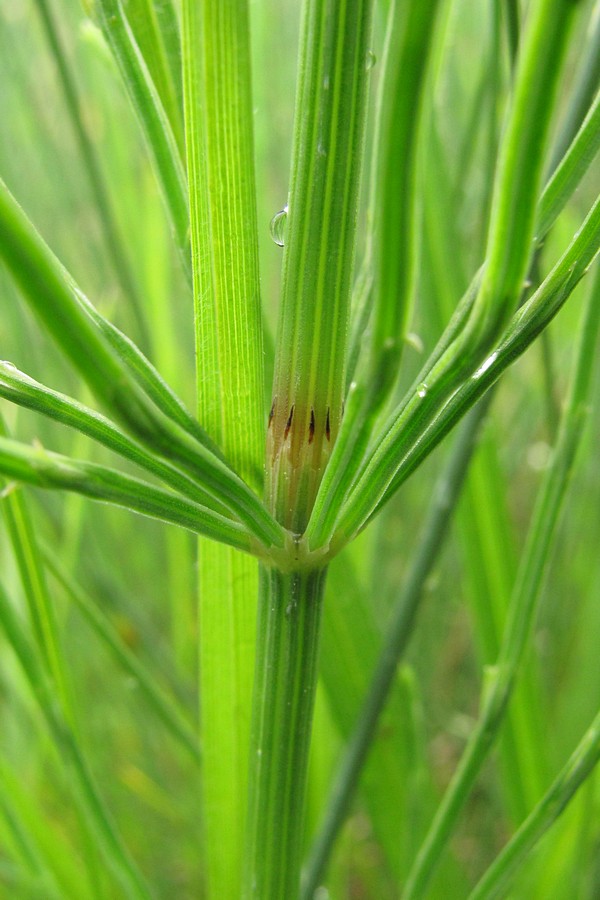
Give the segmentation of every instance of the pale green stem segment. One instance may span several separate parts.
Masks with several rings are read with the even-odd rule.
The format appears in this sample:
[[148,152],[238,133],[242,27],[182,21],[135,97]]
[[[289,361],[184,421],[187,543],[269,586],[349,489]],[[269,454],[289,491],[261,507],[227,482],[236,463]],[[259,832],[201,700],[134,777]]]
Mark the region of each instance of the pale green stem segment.
[[184,271],[190,275],[189,244],[189,223],[186,178],[181,155],[168,118],[145,61],[138,46],[124,11],[121,0],[92,0],[96,15],[113,53],[135,112],[138,118],[149,149],[163,197],[170,219],[176,243],[181,254]]
[[[267,505],[281,523],[299,535],[304,530],[326,461],[340,428],[345,380],[346,340],[364,134],[367,80],[373,58],[369,49],[371,4],[366,0],[304,0],[290,195],[284,251],[282,295],[273,395],[267,438]],[[307,566],[301,571],[263,570],[260,597],[250,762],[250,793],[243,897],[261,900],[295,900],[298,894],[308,755],[315,689],[321,603],[325,577],[324,569]]]
[[[193,275],[198,410],[206,429],[245,480],[259,491],[262,487],[264,447],[264,386],[258,257],[248,0],[223,0],[219,3],[184,0],[182,42],[185,122]],[[257,564],[222,546],[201,542],[199,550],[199,639],[200,721],[203,751],[202,772],[202,802],[205,887],[207,898],[239,897],[240,892],[248,777],[249,736],[258,579]]]
[[[321,483],[306,536],[307,543],[314,548],[319,547],[335,516],[335,509],[330,503],[330,496],[351,482],[365,452],[376,418],[387,400],[398,375],[405,338],[413,307],[417,257],[416,237],[418,233],[417,188],[417,152],[421,121],[422,100],[430,45],[435,26],[438,0],[427,0],[421,3],[410,3],[405,14],[394,1],[389,8],[386,40],[376,114],[375,147],[380,147],[371,175],[370,200],[371,231],[368,236],[365,265],[369,272],[362,275],[369,283],[362,287],[374,296],[370,347],[349,389],[340,433]],[[374,271],[374,284],[370,284],[370,269]]]
[[262,342],[254,168],[248,13],[246,0],[226,0],[218,4],[199,4],[190,0],[184,3],[184,63],[187,147],[196,328],[199,413],[211,436],[245,478],[256,488],[262,487],[264,444]]
[[255,675],[252,736],[251,777],[243,900],[296,900],[298,895],[308,757],[316,683],[321,607],[325,581],[325,570],[286,574],[261,568],[261,586],[258,621],[258,647]]
[[529,854],[544,835],[554,824],[586,779],[592,773],[600,758],[600,714],[598,714],[579,744],[547,792],[483,876],[469,896],[468,900],[492,900],[505,895],[506,890],[515,871],[526,859]]
[[127,17],[141,53],[145,61],[182,156],[184,155],[183,97],[181,65],[181,53],[178,14],[173,0],[127,0]]
[[435,867],[486,758],[497,736],[508,705],[525,651],[529,644],[538,609],[543,582],[561,509],[589,408],[589,394],[596,355],[600,315],[600,274],[590,294],[583,319],[576,358],[576,368],[570,395],[562,419],[551,465],[548,469],[538,495],[510,604],[502,644],[496,664],[486,670],[481,701],[481,713],[459,765],[439,807],[407,881],[404,898],[410,900],[423,897]]
[[29,640],[0,583],[0,626],[13,650],[47,725],[57,749],[69,768],[80,807],[104,854],[107,862],[119,880],[126,897],[138,900],[149,900],[151,894],[143,878],[122,842],[108,811],[98,793],[74,733],[56,703],[53,687],[33,645]]
[[248,526],[248,530],[267,546],[284,546],[284,534],[257,496],[213,451],[214,443],[198,425],[194,427],[184,409],[137,348],[96,312],[33,227],[2,181],[0,179],[0,252],[33,310],[64,353],[78,370],[98,399],[141,441],[165,457],[174,459],[217,500],[223,503]]
[[318,485],[341,423],[345,376],[346,339],[356,228],[358,195],[363,151],[367,81],[373,55],[369,49],[371,4],[366,0],[308,0],[304,2],[290,189],[284,247],[281,306],[272,403],[267,442],[267,504],[281,522],[298,534],[304,530]]

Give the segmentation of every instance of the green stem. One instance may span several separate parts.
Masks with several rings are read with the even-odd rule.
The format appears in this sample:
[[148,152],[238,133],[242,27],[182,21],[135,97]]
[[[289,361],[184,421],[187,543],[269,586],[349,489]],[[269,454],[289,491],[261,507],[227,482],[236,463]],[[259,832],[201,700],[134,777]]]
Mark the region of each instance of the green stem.
[[304,0],[288,219],[284,248],[281,303],[272,402],[267,441],[267,504],[281,523],[298,534],[304,531],[319,483],[341,425],[345,379],[346,342],[364,137],[372,5],[366,0]]
[[322,600],[325,583],[325,569],[283,574],[276,570],[263,569],[261,573],[251,743],[248,830],[245,865],[244,898],[259,898],[263,900],[293,900],[298,894],[308,756],[317,674],[317,662]]
[[[196,383],[199,414],[211,436],[247,483],[258,490],[263,479],[264,427],[262,335],[258,251],[248,0],[221,0],[217,3],[185,0],[182,5],[182,50],[187,168],[188,174],[196,347]],[[200,628],[198,638],[200,713],[202,744],[202,807],[205,893],[207,900],[239,897],[243,854],[247,783],[258,568],[255,562],[213,542],[201,541],[199,548],[198,584]]]
[[[320,546],[335,513],[328,501],[332,492],[344,492],[350,485],[367,448],[374,425],[397,380],[407,330],[412,314],[418,253],[417,154],[422,117],[423,97],[431,40],[435,29],[438,0],[429,0],[420,4],[410,4],[405,17],[395,2],[390,5],[382,72],[375,117],[375,148],[382,144],[372,166],[369,204],[372,227],[367,236],[363,290],[372,295],[373,309],[369,355],[358,368],[355,382],[350,382],[340,432],[318,492],[306,540],[311,547]],[[365,321],[359,341],[364,342]]]

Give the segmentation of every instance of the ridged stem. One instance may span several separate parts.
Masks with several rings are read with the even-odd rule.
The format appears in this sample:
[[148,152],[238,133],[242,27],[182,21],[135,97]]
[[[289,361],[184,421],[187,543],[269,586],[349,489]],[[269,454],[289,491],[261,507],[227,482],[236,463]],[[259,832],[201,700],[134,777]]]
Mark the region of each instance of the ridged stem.
[[[248,0],[221,0],[217,3],[183,0],[182,37],[185,123],[191,238],[196,344],[196,379],[199,418],[247,483],[257,490],[261,487],[264,444],[263,364],[256,205]],[[202,744],[202,803],[205,897],[209,900],[240,897],[247,781],[258,567],[254,561],[214,542],[202,541],[199,548],[199,685]],[[265,510],[255,493],[254,501]]]
[[288,218],[284,246],[281,305],[272,403],[267,442],[267,504],[281,523],[298,534],[303,531],[342,418],[349,306],[364,133],[368,74],[371,3],[367,0],[305,0],[303,14]]
[[273,569],[261,571],[251,744],[248,830],[243,897],[264,900],[294,900],[298,895],[308,758],[317,674],[317,660],[325,569],[285,574]]

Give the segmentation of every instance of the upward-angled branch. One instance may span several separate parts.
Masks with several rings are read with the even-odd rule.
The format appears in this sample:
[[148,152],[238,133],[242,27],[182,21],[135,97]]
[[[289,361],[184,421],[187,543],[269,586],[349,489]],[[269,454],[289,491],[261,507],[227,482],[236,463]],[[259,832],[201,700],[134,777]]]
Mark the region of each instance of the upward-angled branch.
[[0,179],[0,252],[31,307],[63,352],[81,374],[94,394],[139,440],[170,459],[175,459],[215,497],[243,520],[252,532],[269,546],[282,546],[284,542],[283,530],[275,522],[257,496],[236,473],[213,452],[213,441],[198,427],[192,436],[176,418],[181,408],[150,367],[143,365],[143,358],[126,339],[107,324],[103,328],[97,314],[37,232],[4,184]]

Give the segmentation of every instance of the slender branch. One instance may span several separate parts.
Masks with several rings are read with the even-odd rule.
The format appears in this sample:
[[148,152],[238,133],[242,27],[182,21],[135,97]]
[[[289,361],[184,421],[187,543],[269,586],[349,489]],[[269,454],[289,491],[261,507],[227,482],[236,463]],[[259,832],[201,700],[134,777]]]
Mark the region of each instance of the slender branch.
[[104,240],[116,274],[126,299],[131,305],[145,347],[151,346],[148,325],[144,316],[142,299],[138,285],[125,250],[106,184],[94,145],[85,126],[77,84],[62,44],[49,0],[35,0],[55,60],[62,85],[66,104],[103,230]]
[[439,807],[407,880],[404,900],[415,900],[422,897],[451,831],[499,731],[537,615],[542,586],[559,516],[588,410],[588,397],[592,376],[600,319],[600,274],[590,295],[581,326],[574,378],[568,402],[562,418],[552,463],[547,472],[539,492],[511,600],[502,644],[496,665],[488,669],[481,702],[481,714],[457,769]]
[[305,900],[312,898],[322,876],[337,836],[346,816],[368,754],[378,721],[384,707],[400,661],[411,636],[425,581],[436,562],[453,515],[469,465],[480,425],[487,412],[491,398],[490,394],[470,414],[462,428],[447,465],[436,486],[419,543],[401,594],[386,625],[384,643],[354,730],[344,750],[325,808],[323,819],[309,854],[304,875],[302,895]]
[[134,110],[139,120],[149,148],[182,261],[185,274],[191,276],[189,241],[189,220],[187,200],[186,177],[179,149],[169,121],[147,66],[138,46],[124,11],[121,0],[94,0],[96,13],[105,36],[112,50]]
[[468,900],[492,900],[503,895],[509,881],[515,870],[522,864],[538,842],[552,826],[563,812],[577,791],[592,772],[600,759],[600,712],[549,789],[483,876],[469,895]]
[[[248,552],[253,552],[253,541],[243,526],[223,517],[209,509],[163,489],[104,466],[63,456],[40,447],[31,447],[9,439],[0,437],[0,473],[16,482],[24,482],[41,488],[72,491],[93,499],[106,502],[183,527]],[[260,551],[260,544],[255,547]]]

